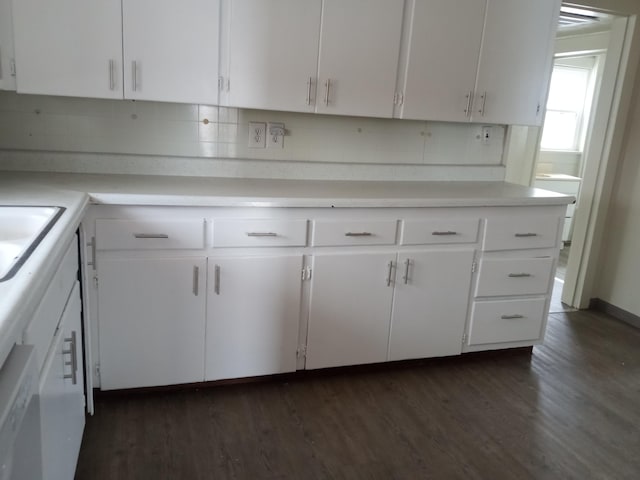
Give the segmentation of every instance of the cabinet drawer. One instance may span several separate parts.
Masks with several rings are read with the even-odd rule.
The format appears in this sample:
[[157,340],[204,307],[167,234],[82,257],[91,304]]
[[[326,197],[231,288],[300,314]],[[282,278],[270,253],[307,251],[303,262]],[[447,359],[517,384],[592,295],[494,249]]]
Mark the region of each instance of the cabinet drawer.
[[431,219],[427,220],[405,220],[403,223],[400,245],[434,244],[467,243],[474,243],[477,241],[479,225],[479,219],[463,219],[459,220],[451,219]]
[[550,288],[553,265],[553,258],[547,257],[543,258],[529,258],[485,259],[481,261],[479,276],[476,289],[476,296],[497,296],[546,294]]
[[203,249],[205,245],[204,234],[204,227],[205,223],[204,219],[179,219],[161,220],[157,219],[143,220],[127,220],[97,219],[96,224],[96,245],[99,250],[137,250],[160,249]]
[[42,369],[48,350],[70,294],[77,278],[78,266],[78,254],[77,237],[74,237],[64,256],[39,305],[29,324],[23,333],[23,344],[34,345],[36,359],[39,369]]
[[534,299],[473,302],[469,334],[469,345],[478,345],[504,342],[527,341],[534,341],[540,338],[545,315],[546,299],[541,297]]
[[248,219],[224,219],[213,221],[213,247],[268,247],[291,246],[306,246],[307,240],[307,220]]
[[487,223],[483,250],[490,251],[516,249],[526,249],[556,247],[560,221],[560,217],[550,215],[542,216],[529,216],[525,215],[518,218],[498,219],[488,218]]
[[315,220],[312,246],[334,246],[365,245],[391,245],[396,243],[397,220],[367,221],[347,221]]

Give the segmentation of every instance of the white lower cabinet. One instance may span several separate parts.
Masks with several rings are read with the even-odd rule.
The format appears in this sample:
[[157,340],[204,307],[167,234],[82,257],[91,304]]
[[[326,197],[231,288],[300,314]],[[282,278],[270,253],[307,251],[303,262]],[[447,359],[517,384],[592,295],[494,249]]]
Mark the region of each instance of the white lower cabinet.
[[294,371],[453,355],[465,352],[530,346],[542,342],[560,242],[559,228],[565,205],[533,207],[398,208],[331,209],[260,209],[216,207],[92,207],[87,223],[94,222],[97,257],[85,268],[94,270],[96,288],[88,287],[94,335],[91,344],[100,348],[96,379],[103,390],[145,387],[260,376]]
[[208,259],[208,300],[206,330],[206,355],[205,380],[246,377],[296,371],[301,294],[302,255],[273,256],[212,257]]
[[397,360],[454,355],[461,353],[471,281],[472,267],[475,251],[471,249],[461,250],[440,249],[426,252],[406,252],[398,256],[396,279],[389,345],[389,360]]
[[45,480],[72,479],[74,475],[85,423],[84,371],[83,366],[81,318],[81,306],[78,281],[76,281],[53,339],[50,351],[42,370],[39,395],[41,430],[42,473]]
[[393,279],[396,255],[392,253],[364,253],[362,254],[325,254],[314,256],[306,356],[306,369],[312,369],[348,365],[382,362],[386,360],[393,289]]
[[202,257],[187,258],[103,258],[98,260],[99,282],[98,308],[100,351],[100,379],[102,390],[155,386],[203,381],[204,375],[204,341],[205,333],[206,259]]

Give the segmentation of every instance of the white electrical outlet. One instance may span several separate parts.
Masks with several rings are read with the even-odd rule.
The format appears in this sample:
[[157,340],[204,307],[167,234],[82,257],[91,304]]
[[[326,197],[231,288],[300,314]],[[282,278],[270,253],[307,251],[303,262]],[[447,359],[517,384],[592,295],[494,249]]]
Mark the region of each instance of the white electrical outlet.
[[491,144],[492,132],[492,127],[490,126],[483,126],[482,128],[482,132],[481,137],[483,145],[487,145]]
[[265,148],[266,142],[266,124],[261,122],[249,122],[248,141],[248,148]]
[[283,123],[279,123],[269,122],[267,125],[267,148],[284,148],[284,143],[285,129]]

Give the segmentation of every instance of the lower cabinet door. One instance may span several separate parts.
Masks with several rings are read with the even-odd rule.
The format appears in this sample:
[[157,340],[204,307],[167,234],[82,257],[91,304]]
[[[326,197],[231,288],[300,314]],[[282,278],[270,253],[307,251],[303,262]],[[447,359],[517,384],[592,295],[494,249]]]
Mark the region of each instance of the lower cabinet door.
[[309,318],[306,367],[310,369],[380,362],[386,361],[392,298],[394,283],[395,254],[383,253],[319,255],[314,256]]
[[100,379],[102,390],[130,388],[197,382],[204,380],[204,354],[206,275],[206,259],[201,257],[188,258],[134,258],[98,259],[98,316],[100,355]]
[[264,375],[295,371],[297,362],[297,350],[300,315],[302,255],[283,256],[255,256],[208,258],[208,301],[206,331],[206,380],[213,380]]
[[81,444],[85,422],[85,411],[81,319],[81,307],[78,281],[69,298],[42,372],[39,396],[41,431],[42,472],[44,480],[72,479],[74,475]]
[[462,340],[467,316],[474,250],[435,250],[427,252],[407,252],[399,255],[393,306],[389,350],[389,360],[396,360],[454,355],[460,354],[462,349]]

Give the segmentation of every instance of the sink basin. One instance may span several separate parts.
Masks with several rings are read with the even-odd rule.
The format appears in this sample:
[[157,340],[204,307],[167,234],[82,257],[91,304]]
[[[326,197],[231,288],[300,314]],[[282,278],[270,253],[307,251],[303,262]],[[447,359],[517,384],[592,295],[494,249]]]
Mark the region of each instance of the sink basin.
[[65,210],[63,207],[47,206],[0,206],[0,282],[5,281],[13,277]]

